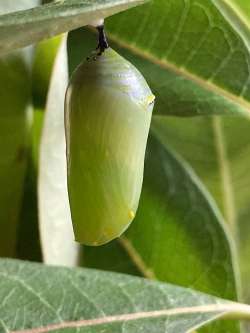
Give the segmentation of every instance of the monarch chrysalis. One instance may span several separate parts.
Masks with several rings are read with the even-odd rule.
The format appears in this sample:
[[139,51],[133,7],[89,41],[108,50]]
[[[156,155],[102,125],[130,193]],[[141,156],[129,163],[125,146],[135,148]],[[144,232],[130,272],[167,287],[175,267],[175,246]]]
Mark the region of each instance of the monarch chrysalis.
[[68,189],[73,226],[76,240],[87,245],[101,245],[121,235],[135,217],[142,187],[145,150],[150,124],[154,101],[154,97],[144,78],[136,68],[113,50],[109,47],[105,52],[90,58],[79,65],[73,74],[67,90],[65,102],[65,125],[67,148]]

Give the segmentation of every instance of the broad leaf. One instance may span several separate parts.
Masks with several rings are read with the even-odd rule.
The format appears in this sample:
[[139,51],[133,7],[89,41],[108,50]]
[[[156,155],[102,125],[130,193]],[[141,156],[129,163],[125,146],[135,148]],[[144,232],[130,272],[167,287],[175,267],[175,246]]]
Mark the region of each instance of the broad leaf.
[[39,169],[39,218],[42,250],[45,263],[55,264],[76,265],[78,258],[78,249],[77,245],[74,241],[67,190],[66,155],[66,150],[64,128],[64,97],[68,81],[67,53],[66,46],[66,37],[64,37],[56,59],[48,97],[45,119],[41,142],[41,147]]
[[2,301],[0,307],[0,324],[1,332],[21,332],[25,333],[54,331],[58,332],[68,332],[72,333],[79,332],[98,333],[106,331],[110,333],[125,332],[134,333],[143,332],[157,333],[161,332],[176,333],[188,333],[216,319],[227,316],[234,318],[250,318],[250,306],[231,302],[190,290],[170,285],[118,274],[107,273],[91,270],[48,267],[42,265],[8,260],[0,260],[0,293]]
[[156,0],[146,5],[115,16],[107,20],[107,29],[109,33],[110,40],[114,42],[114,47],[121,46],[120,52],[132,61],[144,74],[157,97],[155,113],[167,115],[172,114],[182,116],[212,114],[237,114],[245,112],[249,115],[250,105],[250,82],[249,77],[250,71],[249,67],[250,59],[249,52],[244,43],[215,6],[211,0],[192,0],[185,2],[181,0]]
[[154,123],[158,133],[163,141],[181,154],[193,167],[203,181],[218,203],[229,226],[232,234],[237,242],[239,254],[241,258],[241,269],[243,276],[243,293],[245,301],[250,301],[249,276],[250,271],[249,256],[250,252],[249,243],[250,236],[249,222],[250,212],[249,208],[250,196],[249,192],[250,184],[249,168],[250,162],[250,141],[249,137],[250,127],[250,122],[248,119],[231,117],[221,119],[217,117],[213,118],[180,119],[160,117],[155,117]]
[[8,52],[16,48],[23,47],[41,40],[88,24],[93,20],[106,17],[134,6],[144,3],[146,0],[96,0],[92,1],[82,0],[60,0],[24,11],[20,11],[0,16],[0,40],[1,46],[0,53]]

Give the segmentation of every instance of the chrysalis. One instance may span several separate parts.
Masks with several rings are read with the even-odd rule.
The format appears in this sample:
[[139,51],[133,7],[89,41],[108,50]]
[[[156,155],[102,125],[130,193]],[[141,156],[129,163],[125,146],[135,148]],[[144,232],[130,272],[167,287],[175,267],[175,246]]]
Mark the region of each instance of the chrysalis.
[[76,240],[81,243],[88,245],[102,245],[121,235],[127,228],[135,216],[139,201],[143,180],[144,158],[154,101],[154,97],[144,78],[136,68],[113,50],[109,48],[104,52],[91,58],[80,64],[73,74],[67,90],[65,104],[65,125],[67,148],[68,190],[74,231]]

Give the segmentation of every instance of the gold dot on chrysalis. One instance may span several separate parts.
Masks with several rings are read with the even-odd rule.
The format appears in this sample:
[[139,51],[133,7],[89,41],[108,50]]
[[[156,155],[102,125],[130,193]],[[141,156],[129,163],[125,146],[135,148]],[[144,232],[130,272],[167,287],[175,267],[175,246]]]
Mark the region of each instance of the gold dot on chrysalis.
[[150,95],[149,97],[148,95],[147,102],[148,106],[149,105],[153,103],[154,103],[155,99],[155,96],[154,95]]
[[133,218],[134,220],[135,214],[133,210],[130,210],[129,212],[129,216],[132,220]]

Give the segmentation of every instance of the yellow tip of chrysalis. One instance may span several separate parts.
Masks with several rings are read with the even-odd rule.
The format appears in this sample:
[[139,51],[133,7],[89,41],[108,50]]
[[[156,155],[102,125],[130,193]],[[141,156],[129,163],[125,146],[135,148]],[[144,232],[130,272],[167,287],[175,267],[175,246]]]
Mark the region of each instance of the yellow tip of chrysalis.
[[135,215],[134,211],[130,210],[129,213],[129,217],[132,219],[134,219]]

